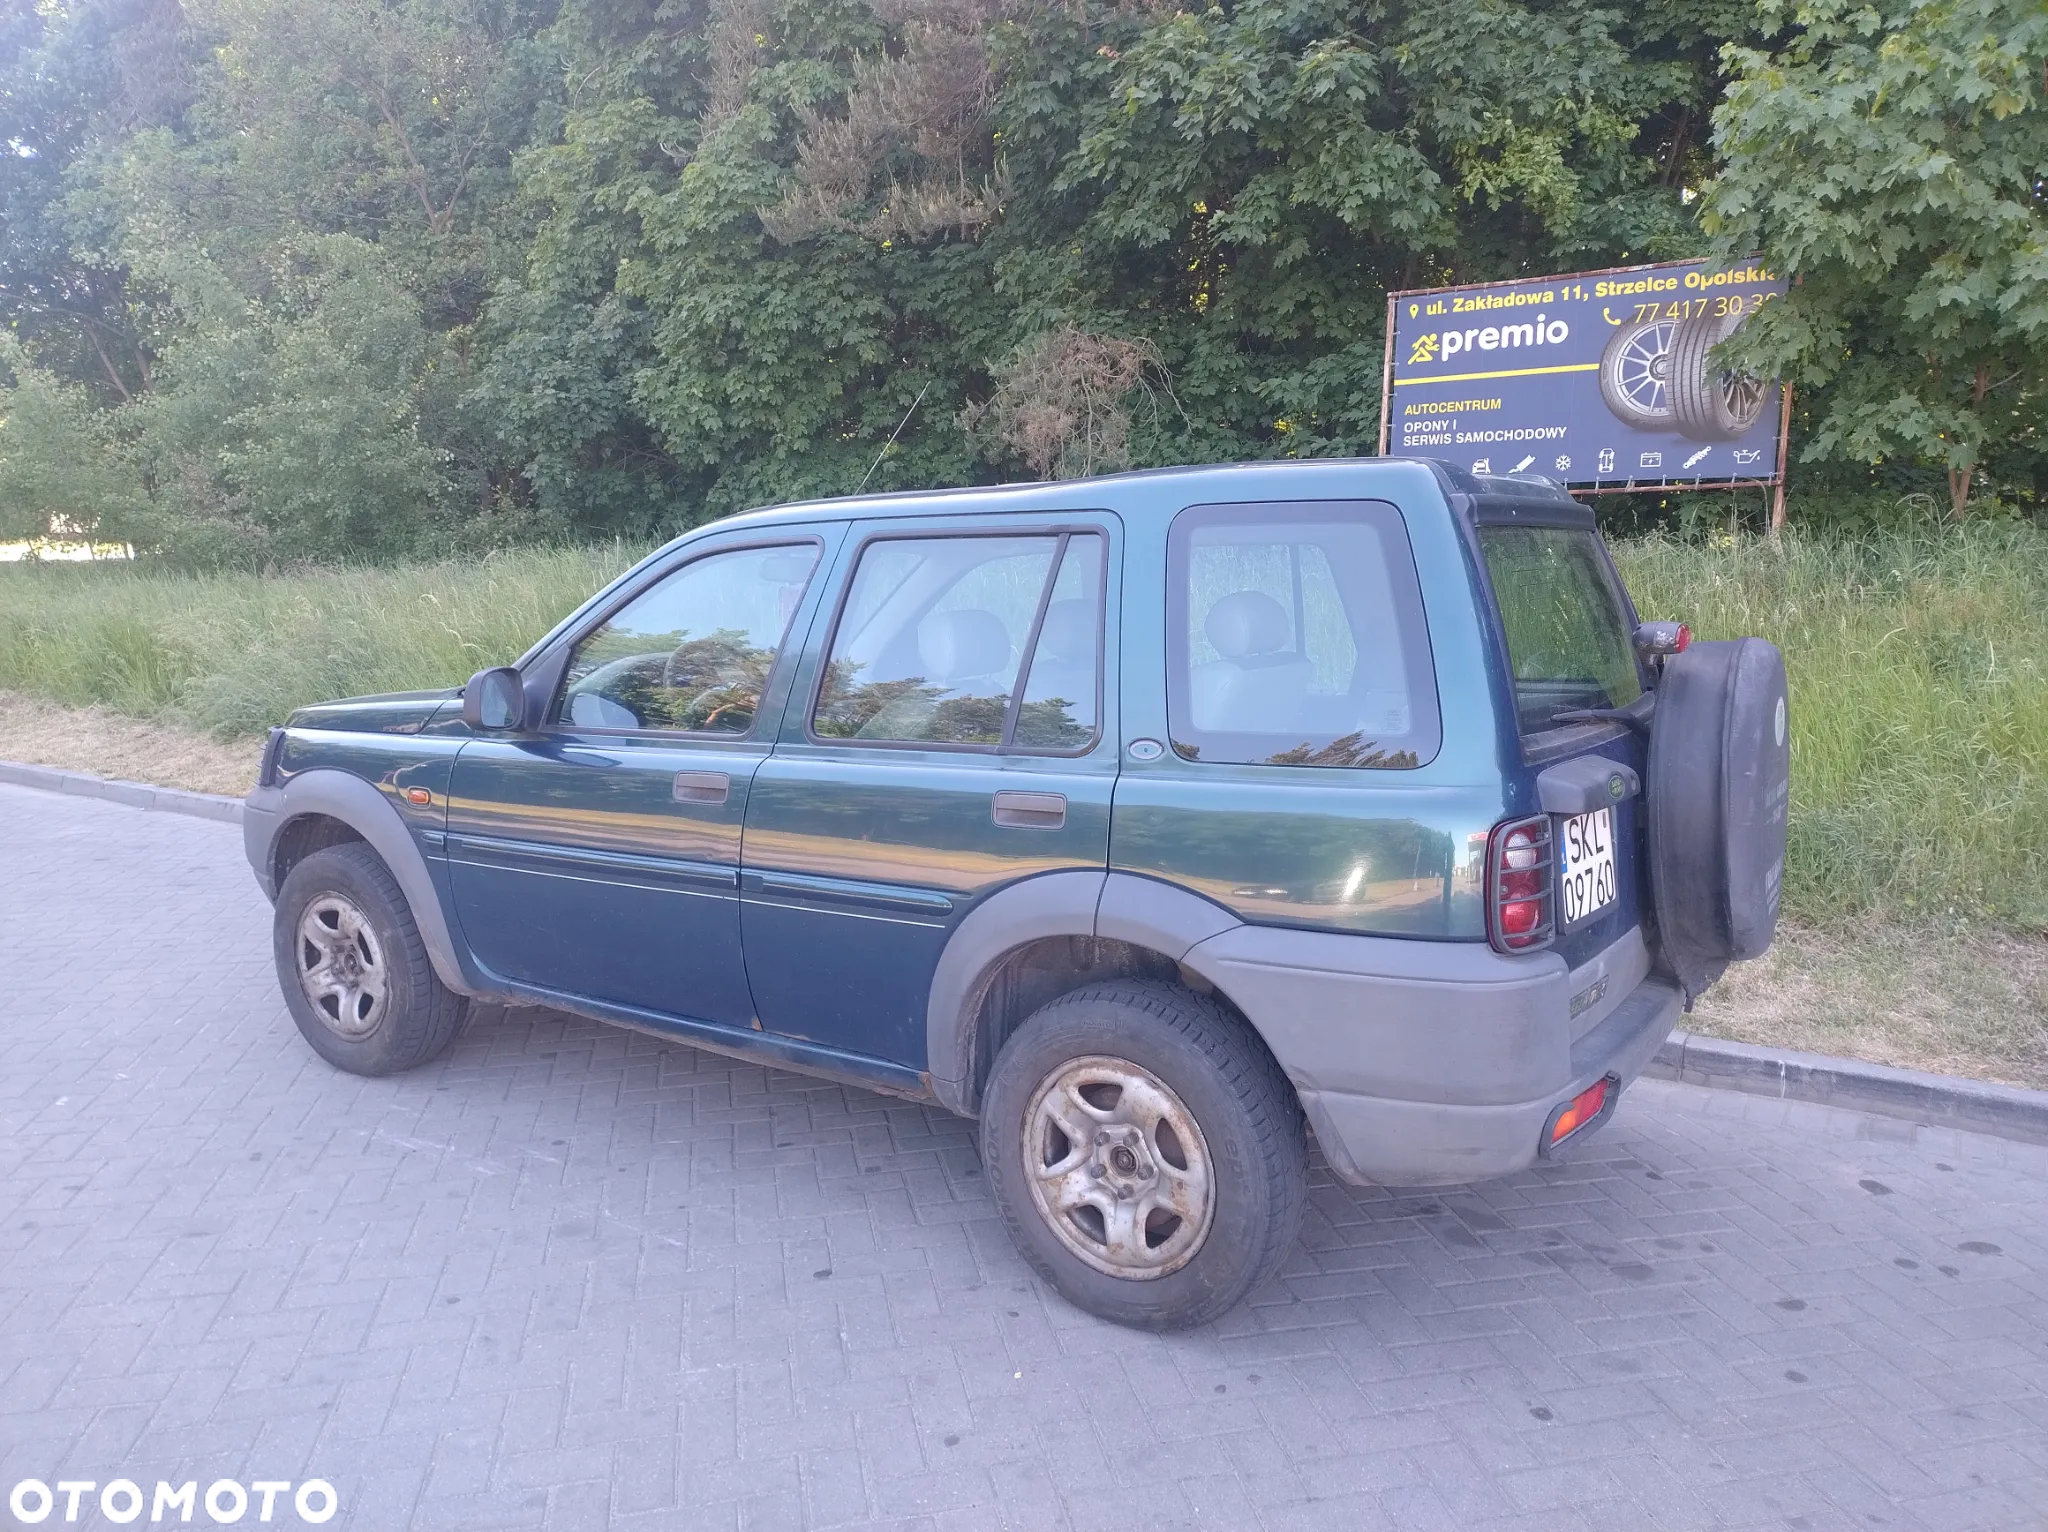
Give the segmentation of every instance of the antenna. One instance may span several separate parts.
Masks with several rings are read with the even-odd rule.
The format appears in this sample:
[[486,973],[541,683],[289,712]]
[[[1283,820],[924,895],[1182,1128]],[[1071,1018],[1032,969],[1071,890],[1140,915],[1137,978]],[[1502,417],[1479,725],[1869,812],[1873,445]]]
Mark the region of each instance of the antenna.
[[889,447],[893,445],[904,428],[921,403],[932,382],[928,380],[876,457],[854,493],[859,494],[883,459]]

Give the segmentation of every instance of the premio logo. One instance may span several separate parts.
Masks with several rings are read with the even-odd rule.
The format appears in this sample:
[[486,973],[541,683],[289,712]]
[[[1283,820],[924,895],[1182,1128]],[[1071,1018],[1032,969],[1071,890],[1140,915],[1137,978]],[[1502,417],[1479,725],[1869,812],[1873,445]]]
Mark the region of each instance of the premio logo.
[[135,1481],[120,1478],[101,1485],[94,1481],[57,1481],[54,1486],[33,1478],[16,1482],[8,1500],[10,1512],[23,1523],[34,1525],[49,1521],[60,1508],[62,1522],[78,1522],[82,1504],[89,1515],[96,1497],[98,1512],[108,1521],[123,1525],[141,1520],[147,1506],[149,1522],[193,1522],[197,1505],[217,1524],[237,1523],[254,1511],[256,1521],[269,1523],[278,1517],[280,1497],[289,1496],[288,1504],[302,1522],[319,1525],[332,1519],[338,1508],[338,1496],[330,1483],[316,1478],[295,1485],[290,1481],[253,1481],[246,1489],[235,1480],[215,1480],[200,1497],[196,1480],[176,1486],[160,1479],[149,1498]]
[[1458,354],[1479,351],[1513,350],[1527,347],[1563,344],[1570,336],[1570,326],[1564,319],[1553,320],[1540,311],[1529,321],[1421,333],[1413,339],[1407,365],[1422,365],[1446,361]]

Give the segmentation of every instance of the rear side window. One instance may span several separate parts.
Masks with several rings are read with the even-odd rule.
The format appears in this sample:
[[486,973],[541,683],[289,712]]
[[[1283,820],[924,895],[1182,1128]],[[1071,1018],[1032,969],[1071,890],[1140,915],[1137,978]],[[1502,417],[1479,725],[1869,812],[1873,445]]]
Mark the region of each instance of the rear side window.
[[1482,525],[1477,535],[1500,612],[1512,667],[1520,731],[1526,735],[1560,727],[1556,714],[1579,709],[1623,707],[1640,697],[1642,686],[1624,604],[1593,532],[1580,529]]
[[1094,533],[881,538],[863,549],[834,634],[811,725],[816,737],[869,743],[1017,749],[1062,754],[1085,750],[1098,736],[1105,539]]
[[1208,762],[1334,767],[1411,768],[1434,756],[1441,740],[1436,691],[1413,558],[1398,511],[1379,501],[1194,507],[1177,517],[1169,539],[1169,703],[1174,749],[1184,758]]

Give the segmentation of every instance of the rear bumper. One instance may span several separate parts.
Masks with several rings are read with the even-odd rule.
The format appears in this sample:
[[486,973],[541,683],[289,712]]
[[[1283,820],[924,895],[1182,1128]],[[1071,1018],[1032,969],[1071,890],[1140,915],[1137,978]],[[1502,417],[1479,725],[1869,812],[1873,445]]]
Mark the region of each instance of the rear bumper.
[[1353,1183],[1410,1186],[1458,1184],[1514,1173],[1536,1162],[1549,1115],[1564,1102],[1610,1074],[1626,1087],[1652,1058],[1683,1007],[1677,987],[1650,974],[1650,955],[1636,930],[1576,970],[1552,952],[1508,958],[1478,943],[1421,942],[1240,926],[1198,944],[1182,959],[1243,1009],[1292,1080],[1327,1159],[1338,1176]]
[[1416,1101],[1316,1089],[1299,1092],[1320,1146],[1337,1174],[1349,1182],[1417,1186],[1465,1183],[1515,1173],[1539,1159],[1545,1125],[1559,1105],[1609,1075],[1625,1086],[1640,1074],[1668,1035],[1683,1006],[1677,986],[1660,979],[1644,979],[1603,1022],[1571,1048],[1572,1073],[1568,1082],[1531,1100],[1501,1105]]

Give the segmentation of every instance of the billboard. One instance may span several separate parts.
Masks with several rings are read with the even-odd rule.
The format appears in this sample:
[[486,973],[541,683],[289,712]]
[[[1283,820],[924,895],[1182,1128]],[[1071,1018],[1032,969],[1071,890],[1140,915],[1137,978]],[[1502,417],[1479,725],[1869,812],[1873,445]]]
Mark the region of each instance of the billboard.
[[1479,472],[1534,472],[1573,486],[1690,485],[1772,482],[1780,477],[1781,392],[1777,384],[1721,371],[1707,361],[1710,350],[1764,304],[1783,294],[1784,282],[1753,262],[1735,266],[1687,261],[1519,281],[1390,293],[1389,344],[1382,412],[1381,451],[1444,458]]

